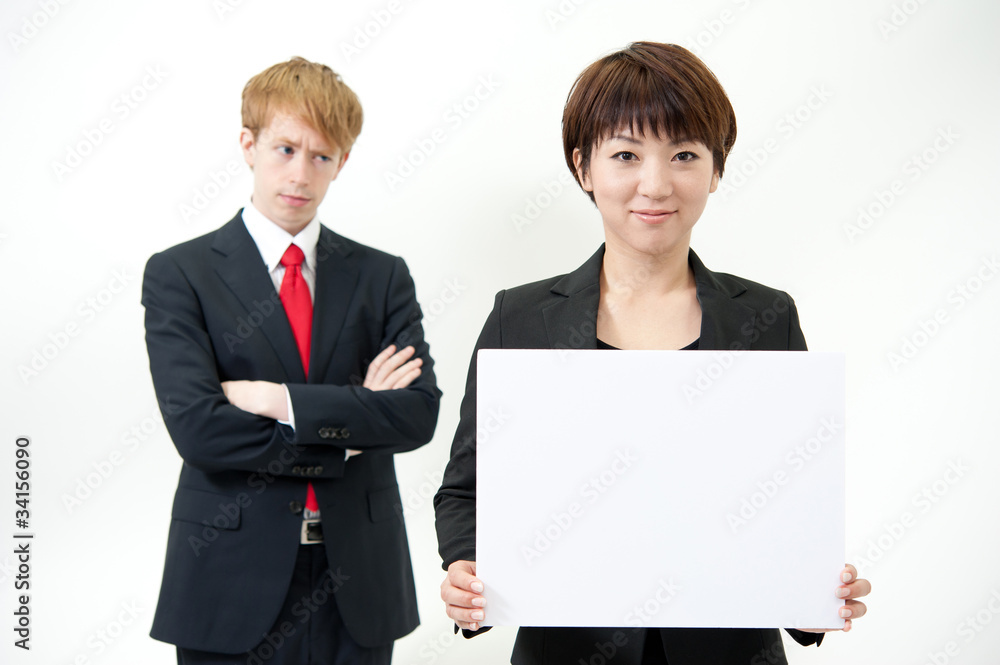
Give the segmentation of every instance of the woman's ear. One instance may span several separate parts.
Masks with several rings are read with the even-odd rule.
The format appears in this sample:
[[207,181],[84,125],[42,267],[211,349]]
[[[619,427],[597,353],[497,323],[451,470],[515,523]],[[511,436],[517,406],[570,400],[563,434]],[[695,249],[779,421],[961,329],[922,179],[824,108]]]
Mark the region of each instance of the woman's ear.
[[575,171],[579,182],[584,190],[588,192],[593,192],[593,187],[590,181],[589,171],[584,171],[582,167],[583,157],[582,153],[579,148],[574,148],[572,155]]
[[717,170],[713,172],[709,193],[713,193],[717,190],[720,180],[720,176]]

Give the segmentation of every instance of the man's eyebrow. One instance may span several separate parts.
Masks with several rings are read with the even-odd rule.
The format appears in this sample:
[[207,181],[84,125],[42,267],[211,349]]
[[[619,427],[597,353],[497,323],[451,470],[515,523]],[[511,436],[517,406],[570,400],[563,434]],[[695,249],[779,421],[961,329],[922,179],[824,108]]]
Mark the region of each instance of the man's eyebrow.
[[[277,143],[291,145],[299,148],[302,144],[285,136],[278,135],[280,136],[275,136],[273,140]],[[333,152],[333,149],[325,145],[320,146],[316,146],[312,148],[311,152],[321,154],[329,154]]]

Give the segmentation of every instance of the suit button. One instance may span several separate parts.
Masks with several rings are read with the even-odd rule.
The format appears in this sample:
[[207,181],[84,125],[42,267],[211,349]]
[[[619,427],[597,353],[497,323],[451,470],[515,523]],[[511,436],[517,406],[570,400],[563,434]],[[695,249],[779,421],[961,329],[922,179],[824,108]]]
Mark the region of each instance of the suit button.
[[293,475],[302,475],[303,471],[301,466],[293,466],[292,471]]
[[323,427],[319,431],[319,437],[326,439],[331,438],[332,434],[330,428]]
[[341,438],[345,439],[350,437],[350,431],[346,428],[341,428],[340,432]]
[[315,467],[315,473],[316,475],[320,475],[323,471],[323,467],[321,465]]
[[303,512],[303,504],[297,501],[291,501],[288,506],[291,513],[298,515]]

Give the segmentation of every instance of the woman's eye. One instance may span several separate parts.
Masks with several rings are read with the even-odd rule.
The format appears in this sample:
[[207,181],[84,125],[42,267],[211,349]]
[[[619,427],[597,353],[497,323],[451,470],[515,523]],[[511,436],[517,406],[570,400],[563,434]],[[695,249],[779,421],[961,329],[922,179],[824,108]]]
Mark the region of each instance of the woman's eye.
[[612,156],[613,158],[621,161],[633,161],[637,158],[635,154],[627,151],[621,151]]
[[680,161],[691,161],[697,158],[697,155],[692,152],[688,151],[684,151],[680,153],[675,157]]

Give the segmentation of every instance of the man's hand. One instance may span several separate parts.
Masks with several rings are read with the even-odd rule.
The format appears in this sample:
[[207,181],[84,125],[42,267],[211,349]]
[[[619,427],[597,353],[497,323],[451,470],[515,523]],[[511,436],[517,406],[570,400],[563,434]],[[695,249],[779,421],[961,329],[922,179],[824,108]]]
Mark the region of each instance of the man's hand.
[[415,353],[414,346],[408,346],[396,353],[396,345],[390,345],[374,358],[368,368],[362,386],[374,391],[378,391],[404,388],[421,375],[422,358],[410,359]]
[[[288,421],[288,414],[286,392],[282,384],[264,381],[235,380],[222,382],[223,392],[231,404],[247,412],[281,421]],[[421,374],[422,358],[410,359],[416,351],[411,345],[396,353],[396,345],[391,345],[375,357],[369,366],[362,386],[374,391],[378,391],[405,388]],[[348,458],[362,453],[357,450],[347,450]]]
[[476,569],[476,563],[471,561],[456,561],[449,566],[446,578],[441,585],[441,597],[446,606],[446,613],[460,628],[474,631],[480,629],[480,622],[485,618],[484,609],[487,600],[483,597],[484,586],[481,581],[475,577]]
[[222,382],[222,388],[225,395],[231,404],[247,412],[281,421],[287,421],[288,417],[285,387],[280,384],[264,381],[235,380]]
[[[845,599],[845,604],[840,610],[840,616],[845,619],[845,624],[842,630],[846,632],[852,628],[852,620],[862,617],[866,612],[866,605],[855,599],[867,596],[871,590],[871,583],[867,580],[857,578],[857,569],[852,565],[846,564],[841,574],[842,584],[835,592],[837,597]],[[835,629],[805,629],[804,632],[830,632]]]

